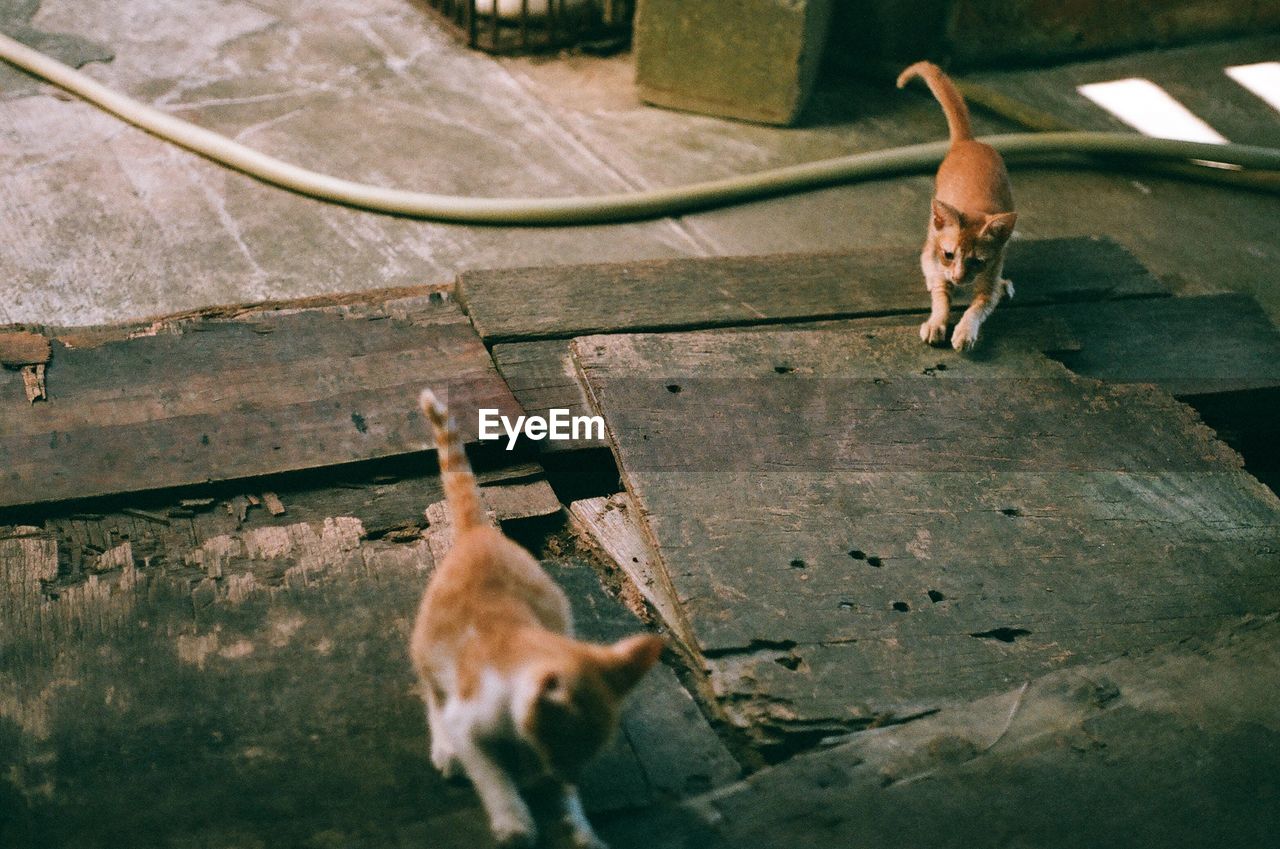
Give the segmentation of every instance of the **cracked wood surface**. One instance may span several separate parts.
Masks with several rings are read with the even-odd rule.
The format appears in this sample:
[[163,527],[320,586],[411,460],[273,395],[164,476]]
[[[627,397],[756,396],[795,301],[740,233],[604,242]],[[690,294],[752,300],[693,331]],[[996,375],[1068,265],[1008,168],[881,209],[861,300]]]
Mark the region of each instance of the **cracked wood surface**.
[[289,472],[426,451],[431,440],[416,408],[417,393],[428,383],[448,397],[468,441],[476,437],[475,407],[495,407],[510,415],[519,409],[476,334],[453,303],[436,294],[390,302],[376,308],[257,312],[237,318],[166,322],[135,338],[78,348],[56,341],[47,374],[48,401],[33,406],[25,401],[17,375],[0,374],[0,507],[190,485]]
[[918,713],[943,698],[991,692],[1027,676],[1200,632],[1223,618],[1280,603],[1280,580],[1272,566],[1280,544],[1280,504],[1186,407],[1151,385],[1109,385],[1077,376],[1012,338],[991,334],[975,357],[962,357],[921,346],[913,328],[877,328],[860,333],[820,329],[601,336],[575,339],[574,352],[596,408],[605,417],[623,478],[694,632],[723,706],[736,721],[775,741],[792,732],[816,738],[842,725],[877,723]]

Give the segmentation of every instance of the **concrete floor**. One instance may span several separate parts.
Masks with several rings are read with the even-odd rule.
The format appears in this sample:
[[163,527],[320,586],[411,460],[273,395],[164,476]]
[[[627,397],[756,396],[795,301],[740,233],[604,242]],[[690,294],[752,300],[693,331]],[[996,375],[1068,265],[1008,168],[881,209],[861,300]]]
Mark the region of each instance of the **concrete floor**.
[[[326,172],[384,185],[477,196],[593,194],[672,184],[942,137],[942,116],[927,97],[854,82],[825,82],[799,129],[767,128],[648,108],[634,98],[629,57],[496,60],[459,48],[435,21],[408,0],[201,0],[177,5],[148,0],[42,0],[30,23],[36,30],[78,36],[116,56],[85,69],[112,87],[272,154]],[[6,280],[0,322],[75,325],[115,322],[209,305],[448,281],[461,269],[685,256],[838,250],[871,243],[912,245],[920,238],[931,180],[921,177],[841,187],[680,218],[605,227],[499,228],[446,225],[374,215],[293,196],[180,151],[46,86],[11,81],[0,90],[0,193],[9,211],[0,221],[0,279]],[[1024,168],[1014,175],[1024,238],[1104,233],[1123,243],[1180,292],[1243,291],[1256,295],[1273,317],[1280,317],[1280,291],[1272,284],[1280,250],[1274,197],[1158,179]],[[0,4],[0,26],[14,27],[35,3],[7,0]],[[1012,129],[995,119],[977,117],[982,133]]]

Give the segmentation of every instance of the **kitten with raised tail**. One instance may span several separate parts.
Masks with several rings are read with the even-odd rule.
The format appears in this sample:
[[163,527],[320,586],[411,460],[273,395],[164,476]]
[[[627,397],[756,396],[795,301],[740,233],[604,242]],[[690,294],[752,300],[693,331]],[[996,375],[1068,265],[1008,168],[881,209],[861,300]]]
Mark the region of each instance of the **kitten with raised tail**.
[[928,344],[939,344],[945,339],[953,288],[973,285],[972,301],[952,332],[951,343],[956,350],[971,350],[978,340],[980,328],[1003,296],[1013,297],[1013,284],[1002,277],[1006,248],[1017,218],[1008,173],[1000,154],[993,148],[974,139],[965,102],[953,83],[935,64],[919,61],[904,70],[896,82],[900,89],[916,76],[922,78],[941,106],[949,126],[950,147],[937,172],[929,226],[921,260],[927,288],[931,296],[931,313],[920,329],[921,338]]
[[617,728],[623,698],[658,659],[664,645],[660,638],[642,633],[607,646],[574,639],[568,600],[531,554],[488,523],[480,493],[454,422],[430,390],[422,392],[420,406],[433,427],[445,495],[453,527],[453,546],[432,573],[419,608],[409,650],[426,702],[433,764],[449,777],[460,769],[469,777],[487,813],[493,835],[502,847],[533,846],[537,827],[519,788],[524,780],[551,778],[559,789],[561,814],[576,847],[604,849],[584,813],[575,784],[583,766],[606,744]]

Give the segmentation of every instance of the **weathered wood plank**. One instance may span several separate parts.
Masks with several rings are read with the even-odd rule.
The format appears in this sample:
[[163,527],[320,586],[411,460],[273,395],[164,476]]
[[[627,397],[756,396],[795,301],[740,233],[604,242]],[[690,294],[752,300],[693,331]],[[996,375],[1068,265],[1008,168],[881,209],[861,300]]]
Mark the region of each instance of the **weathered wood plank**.
[[683,611],[688,616],[727,712],[762,737],[829,733],[836,725],[875,722],[925,709],[942,692],[958,695],[985,693],[1019,677],[1165,641],[1231,615],[1280,606],[1280,577],[1273,568],[1280,541],[1280,504],[1186,407],[1149,385],[1108,385],[1078,377],[1015,340],[993,333],[974,357],[944,356],[921,345],[912,327],[856,333],[839,330],[770,330],[588,337],[572,343],[594,405],[606,418],[620,468]]
[[[600,333],[759,324],[812,319],[927,312],[928,303],[919,266],[919,246],[870,248],[851,253],[665,260],[615,264],[466,272],[459,276],[458,293],[473,323],[488,344]],[[1019,287],[1015,305],[1065,301],[1163,295],[1169,291],[1117,243],[1098,237],[1014,242],[1005,272]]]
[[[1075,350],[1054,355],[1075,373],[1114,382],[1143,382],[1156,384],[1178,397],[1244,391],[1280,386],[1280,333],[1252,296],[1238,294],[1220,295],[1097,304],[1068,304],[1034,309],[1029,312],[1062,321],[1069,335],[1080,343]],[[988,333],[996,333],[1023,319],[1023,314],[993,315]]]
[[[567,409],[575,416],[586,414],[587,406],[586,396],[577,378],[567,340],[540,340],[536,341],[494,345],[491,352],[496,365],[521,407],[531,415],[547,415],[551,409]],[[540,444],[541,452],[551,452],[606,447],[607,441],[591,438],[565,441],[548,440]]]
[[420,299],[414,311],[401,319],[385,313],[352,318],[324,310],[259,313],[237,320],[209,320],[159,327],[154,335],[81,348],[56,343],[48,374],[50,399],[34,406],[24,402],[16,375],[0,383],[0,507],[187,485],[315,468],[424,450],[430,441],[416,408],[416,393],[427,383],[448,395],[467,438],[475,437],[475,417],[464,412],[484,405],[515,413],[518,408],[481,343],[455,305],[437,296]]
[[[986,325],[984,341],[993,335],[1014,336],[1038,350],[1049,352],[1079,375],[1121,382],[1152,382],[1180,397],[1280,386],[1280,336],[1256,302],[1246,295],[1224,295],[1059,304],[1010,310],[1000,307]],[[582,386],[575,375],[568,342],[560,339],[498,344],[492,350],[494,360],[521,406],[531,413],[562,407],[579,416],[590,412]],[[870,318],[813,322],[804,327],[845,329],[852,333],[867,328],[916,326],[920,319],[913,314]],[[553,452],[598,447],[597,440],[543,443],[542,452]],[[784,328],[798,328],[803,325],[779,325]]]

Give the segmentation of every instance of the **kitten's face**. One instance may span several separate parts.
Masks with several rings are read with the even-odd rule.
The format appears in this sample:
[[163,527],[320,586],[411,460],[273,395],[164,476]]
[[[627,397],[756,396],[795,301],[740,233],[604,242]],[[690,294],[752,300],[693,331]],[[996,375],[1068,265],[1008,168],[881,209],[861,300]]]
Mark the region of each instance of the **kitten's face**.
[[934,199],[928,244],[934,266],[948,282],[957,285],[968,284],[999,260],[1001,252],[1012,233],[1016,217],[1016,213],[1005,213],[974,218],[967,217],[944,202]]
[[623,699],[659,656],[664,643],[656,637],[640,635],[607,647],[584,645],[582,649],[542,664],[529,672],[534,681],[524,721],[524,734],[539,750],[547,766],[559,777],[572,781],[586,764],[608,743],[617,728]]

